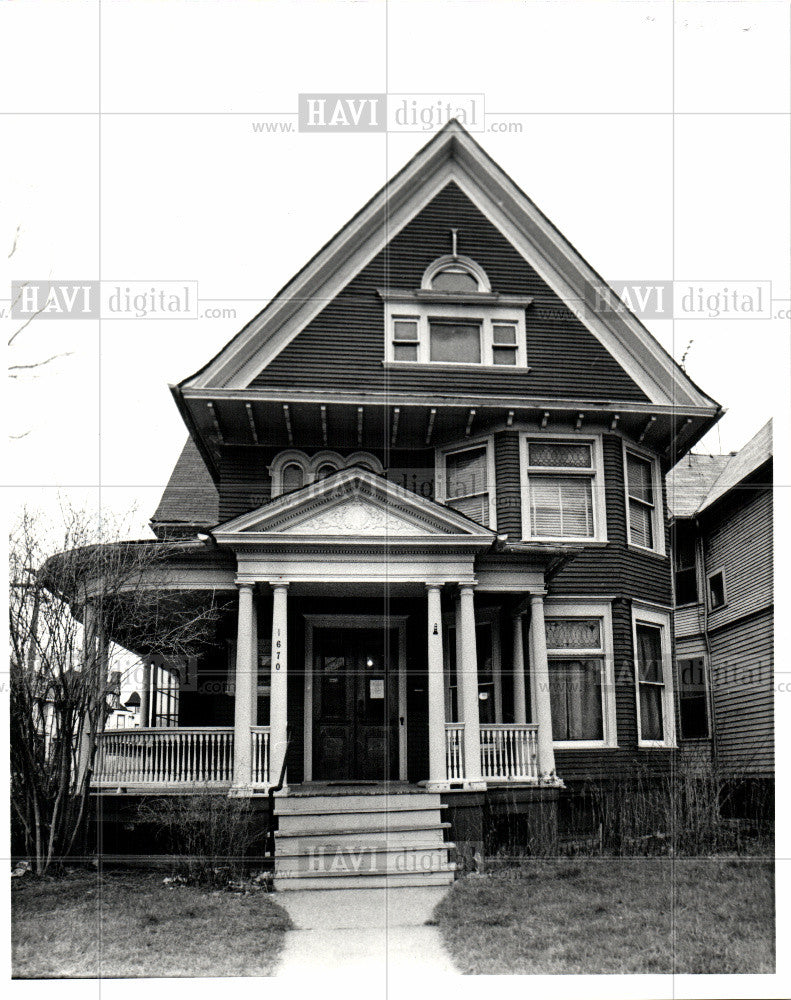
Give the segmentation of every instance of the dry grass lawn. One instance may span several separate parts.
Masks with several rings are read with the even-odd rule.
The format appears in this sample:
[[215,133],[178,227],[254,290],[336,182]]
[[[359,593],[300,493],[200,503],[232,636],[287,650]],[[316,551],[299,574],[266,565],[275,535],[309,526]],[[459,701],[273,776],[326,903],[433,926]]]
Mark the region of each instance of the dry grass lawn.
[[170,888],[162,884],[162,874],[77,874],[55,879],[40,880],[27,876],[12,888],[13,974],[15,978],[80,978],[265,976],[271,975],[290,921],[269,895],[261,891],[246,896],[183,886]]
[[742,973],[774,973],[774,864],[766,859],[634,859],[577,858],[567,860],[524,862],[520,867],[460,880],[435,913],[444,939],[459,970],[471,974]]

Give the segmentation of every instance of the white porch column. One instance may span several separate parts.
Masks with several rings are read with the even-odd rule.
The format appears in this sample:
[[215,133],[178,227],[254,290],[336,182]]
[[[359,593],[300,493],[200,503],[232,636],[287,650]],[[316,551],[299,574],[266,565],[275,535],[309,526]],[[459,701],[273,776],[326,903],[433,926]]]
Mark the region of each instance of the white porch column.
[[531,644],[531,669],[533,673],[533,691],[535,695],[535,721],[538,725],[537,745],[539,775],[545,776],[555,771],[548,665],[543,596],[539,594],[531,594],[530,640]]
[[520,612],[513,617],[513,638],[512,647],[513,651],[512,660],[513,682],[514,719],[515,724],[525,724],[527,720],[526,703],[526,694],[523,631],[523,617]]
[[234,696],[234,774],[233,787],[239,794],[250,789],[252,782],[252,744],[251,727],[252,723],[251,672],[256,669],[257,651],[257,635],[255,609],[254,586],[250,584],[240,584],[239,588],[236,660]]
[[140,699],[140,727],[148,727],[150,724],[150,696],[151,674],[151,664],[149,660],[144,660],[142,667],[142,678],[139,691]]
[[271,662],[270,729],[270,784],[278,784],[286,751],[288,718],[287,713],[287,601],[288,583],[282,582],[273,583],[273,604]]
[[427,583],[428,639],[428,710],[429,732],[429,785],[444,784],[447,780],[445,752],[445,710],[443,649],[440,586]]
[[461,674],[463,675],[461,716],[464,723],[464,740],[465,782],[481,782],[481,757],[478,670],[473,587],[468,584],[460,585],[459,598],[462,640],[461,645]]

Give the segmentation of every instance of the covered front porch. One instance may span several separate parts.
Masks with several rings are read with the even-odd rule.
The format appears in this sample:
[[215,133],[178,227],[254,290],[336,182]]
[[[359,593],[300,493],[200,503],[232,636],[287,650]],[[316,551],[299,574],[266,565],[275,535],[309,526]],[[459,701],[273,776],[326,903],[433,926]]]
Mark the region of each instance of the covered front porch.
[[140,728],[102,733],[93,774],[94,787],[107,791],[215,790],[243,797],[311,782],[410,782],[431,790],[482,790],[493,783],[556,784],[544,619],[545,574],[556,552],[530,551],[517,561],[497,559],[495,534],[454,511],[418,497],[364,470],[354,469],[277,500],[214,531],[206,546],[234,552],[236,566],[215,571],[214,588],[237,593],[219,629],[214,653],[190,672],[148,665],[142,683]]

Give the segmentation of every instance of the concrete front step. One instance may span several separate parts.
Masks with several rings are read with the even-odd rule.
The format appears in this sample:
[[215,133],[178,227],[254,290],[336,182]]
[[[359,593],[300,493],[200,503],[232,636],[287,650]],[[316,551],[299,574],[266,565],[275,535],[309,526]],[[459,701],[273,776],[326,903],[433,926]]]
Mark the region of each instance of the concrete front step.
[[349,846],[329,843],[317,848],[299,852],[277,852],[275,859],[275,875],[282,871],[298,872],[349,874],[389,871],[421,873],[441,869],[447,864],[448,850],[454,848],[455,844],[419,843],[396,846],[387,845],[377,846]]
[[423,886],[444,886],[451,885],[455,876],[455,865],[447,865],[444,869],[421,873],[404,872],[400,873],[377,872],[373,873],[357,873],[350,875],[339,875],[335,873],[321,873],[283,872],[275,875],[273,888],[277,891],[374,888],[384,888],[393,889]]
[[445,832],[451,825],[448,821],[434,824],[427,823],[415,825],[390,826],[385,830],[375,827],[307,833],[299,831],[276,831],[276,854],[293,852],[300,853],[324,846],[329,843],[350,847],[356,846],[407,845],[418,841],[443,846]]
[[386,811],[410,809],[441,809],[441,802],[439,794],[416,791],[394,792],[385,792],[377,791],[366,794],[355,793],[349,794],[323,794],[319,793],[279,796],[275,796],[275,810],[278,815],[292,815],[300,813],[319,813],[334,812],[338,810],[353,811]]
[[416,808],[404,808],[390,805],[385,809],[356,809],[339,807],[335,809],[325,806],[310,812],[283,812],[276,810],[278,829],[283,832],[317,833],[358,828],[385,830],[392,826],[434,826],[440,817],[438,807]]

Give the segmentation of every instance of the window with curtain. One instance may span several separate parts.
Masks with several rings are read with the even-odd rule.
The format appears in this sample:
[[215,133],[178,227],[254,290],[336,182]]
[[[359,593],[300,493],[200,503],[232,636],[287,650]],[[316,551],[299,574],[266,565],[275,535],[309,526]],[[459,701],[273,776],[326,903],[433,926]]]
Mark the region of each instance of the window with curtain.
[[432,320],[429,325],[429,357],[430,361],[465,363],[481,363],[481,329],[478,323],[436,321]]
[[593,494],[595,479],[592,444],[586,443],[529,440],[527,444],[527,478],[529,505],[530,536],[536,538],[592,538],[595,534]]
[[662,641],[661,626],[637,621],[635,629],[640,732],[639,736],[640,740],[662,742],[665,738],[664,700],[665,686],[662,658]]
[[601,618],[547,617],[546,630],[553,737],[557,741],[602,741],[604,737],[603,702],[604,653],[603,638],[603,623]]
[[489,525],[489,516],[490,500],[489,494],[487,449],[485,445],[445,455],[445,503],[475,521],[485,526]]
[[626,456],[629,533],[629,540],[631,544],[651,549],[656,548],[654,527],[655,511],[655,501],[653,479],[653,462],[628,451]]

